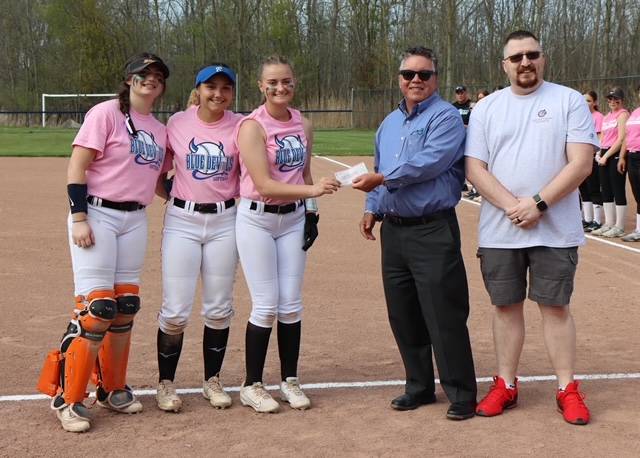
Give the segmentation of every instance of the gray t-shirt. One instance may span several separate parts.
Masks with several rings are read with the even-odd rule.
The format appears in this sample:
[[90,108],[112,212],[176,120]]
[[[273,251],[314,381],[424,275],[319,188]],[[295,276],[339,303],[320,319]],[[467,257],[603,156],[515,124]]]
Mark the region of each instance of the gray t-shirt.
[[[465,155],[487,163],[489,172],[516,197],[530,197],[541,191],[568,163],[566,152],[566,143],[588,143],[597,148],[599,144],[590,112],[583,97],[579,92],[563,86],[544,81],[537,90],[525,96],[515,95],[509,87],[491,94],[480,101],[473,110],[467,132]],[[528,229],[519,228],[509,220],[501,209],[484,200],[481,207],[479,227],[479,246],[489,248],[519,248],[536,246],[567,247],[583,245],[585,241],[581,220],[578,192],[576,190],[548,208],[535,227]]]

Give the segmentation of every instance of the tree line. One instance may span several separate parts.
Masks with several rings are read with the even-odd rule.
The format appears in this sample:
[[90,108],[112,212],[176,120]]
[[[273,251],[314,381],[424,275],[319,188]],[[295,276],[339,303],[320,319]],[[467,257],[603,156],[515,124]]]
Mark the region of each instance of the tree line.
[[299,80],[297,105],[308,108],[337,108],[350,106],[351,89],[395,89],[400,52],[409,45],[422,44],[434,48],[439,57],[441,91],[450,96],[450,88],[463,82],[472,90],[506,84],[500,65],[503,39],[512,30],[525,28],[539,35],[549,62],[546,79],[565,82],[576,87],[616,76],[639,75],[638,57],[640,46],[640,0],[222,0],[0,0],[0,110],[38,110],[41,92],[113,92],[122,78],[122,65],[129,56],[145,49],[159,54],[173,70],[163,102],[165,110],[183,107],[197,69],[210,61],[224,61],[238,71],[239,109],[248,111],[260,101],[255,82],[260,61],[269,54],[280,53],[290,57]]

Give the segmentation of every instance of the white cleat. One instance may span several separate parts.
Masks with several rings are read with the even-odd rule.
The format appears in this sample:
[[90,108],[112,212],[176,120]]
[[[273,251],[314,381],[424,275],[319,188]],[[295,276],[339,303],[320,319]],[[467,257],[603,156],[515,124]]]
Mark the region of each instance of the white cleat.
[[173,381],[169,380],[161,380],[158,385],[157,389],[156,398],[158,408],[164,411],[173,412],[179,412],[182,406],[182,402],[177,393]]
[[279,411],[279,404],[273,398],[265,388],[261,382],[256,382],[249,386],[243,386],[240,391],[240,398],[242,405],[252,407],[256,412],[263,413],[274,413]]
[[231,406],[232,402],[231,398],[224,390],[224,388],[220,381],[218,376],[214,376],[203,382],[203,394],[204,398],[209,400],[212,406],[217,409],[225,409]]
[[60,422],[62,427],[65,431],[72,432],[81,433],[89,430],[91,425],[90,420],[89,413],[86,407],[81,403],[75,403],[71,405],[64,405],[61,409],[56,409],[56,414]]
[[305,410],[311,408],[311,401],[304,393],[301,388],[297,377],[287,377],[285,381],[281,382],[280,386],[281,396],[281,400],[288,402],[291,408],[301,410]]

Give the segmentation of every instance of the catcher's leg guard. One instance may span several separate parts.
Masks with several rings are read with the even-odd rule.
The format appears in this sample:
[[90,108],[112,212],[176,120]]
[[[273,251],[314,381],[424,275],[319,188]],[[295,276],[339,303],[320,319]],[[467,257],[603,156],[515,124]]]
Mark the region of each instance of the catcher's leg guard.
[[76,317],[72,319],[62,339],[61,346],[61,351],[63,358],[61,371],[64,375],[61,381],[62,385],[64,402],[69,405],[81,401],[85,398],[87,385],[91,374],[100,345],[107,330],[116,316],[116,304],[113,297],[114,293],[110,290],[92,291],[86,299],[82,297],[78,298],[77,307],[75,311]]
[[108,330],[98,356],[98,365],[96,373],[99,388],[108,393],[113,391],[127,389],[125,385],[131,335],[134,317],[140,308],[139,287],[135,285],[125,284],[115,286],[115,291],[118,313]]

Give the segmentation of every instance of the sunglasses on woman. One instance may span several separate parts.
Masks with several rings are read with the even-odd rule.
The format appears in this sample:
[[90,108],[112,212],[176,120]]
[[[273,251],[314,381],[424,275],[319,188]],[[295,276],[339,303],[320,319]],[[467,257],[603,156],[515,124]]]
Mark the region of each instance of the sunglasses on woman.
[[411,70],[400,70],[399,73],[403,78],[404,80],[408,81],[412,81],[417,74],[421,81],[428,81],[432,75],[437,74],[437,72],[430,70],[415,71]]
[[512,63],[520,63],[526,55],[526,58],[530,61],[534,61],[538,59],[542,55],[542,51],[535,51],[531,52],[521,53],[506,57],[504,60],[507,60]]

